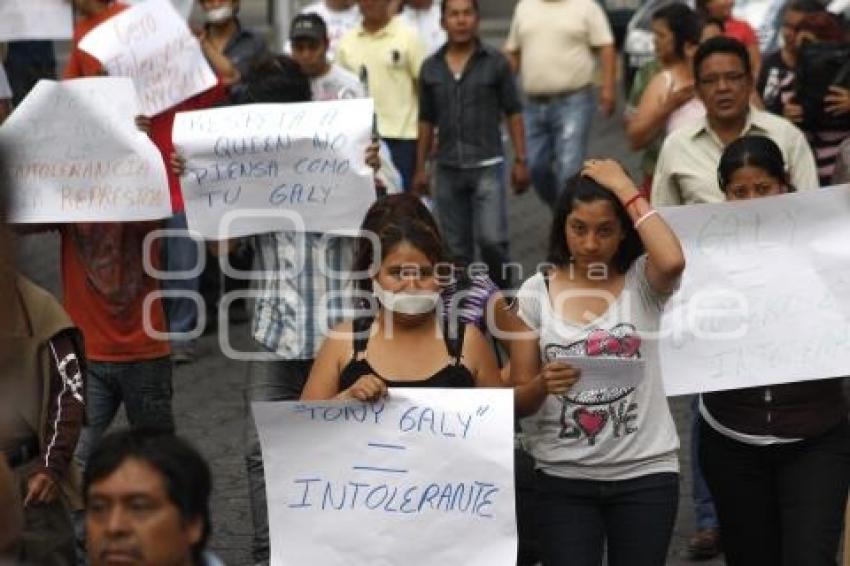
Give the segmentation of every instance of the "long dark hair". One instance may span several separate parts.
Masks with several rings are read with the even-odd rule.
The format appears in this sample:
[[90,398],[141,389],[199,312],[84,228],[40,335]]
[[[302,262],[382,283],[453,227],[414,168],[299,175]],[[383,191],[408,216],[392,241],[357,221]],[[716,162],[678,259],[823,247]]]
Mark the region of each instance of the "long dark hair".
[[627,212],[615,195],[595,181],[578,173],[568,181],[565,189],[560,196],[556,204],[550,237],[548,261],[558,267],[566,267],[572,262],[572,254],[566,242],[565,227],[567,218],[574,208],[576,202],[588,203],[602,200],[610,202],[620,223],[625,237],[621,242],[613,259],[614,266],[621,273],[626,273],[635,260],[644,253],[644,246],[637,233]]
[[775,142],[766,136],[751,135],[739,138],[728,145],[725,149],[721,157],[718,169],[718,179],[719,187],[725,193],[733,175],[736,171],[744,167],[751,166],[761,169],[770,176],[784,183],[790,192],[794,190],[789,181],[782,152]]
[[700,43],[702,28],[702,19],[696,12],[686,5],[678,2],[660,8],[653,13],[652,20],[664,21],[674,37],[674,49],[677,56],[682,59],[685,57],[685,46],[689,43],[696,46]]
[[[384,197],[375,202],[368,211],[361,226],[361,234],[372,234],[374,238],[360,237],[355,248],[353,267],[355,273],[362,274],[369,271],[371,266],[381,261],[398,244],[406,242],[420,251],[435,265],[444,260],[443,243],[436,222],[426,206],[417,198],[408,194],[398,194]],[[355,283],[358,290],[372,292],[372,278],[361,276]],[[376,257],[375,243],[379,244],[380,257]]]

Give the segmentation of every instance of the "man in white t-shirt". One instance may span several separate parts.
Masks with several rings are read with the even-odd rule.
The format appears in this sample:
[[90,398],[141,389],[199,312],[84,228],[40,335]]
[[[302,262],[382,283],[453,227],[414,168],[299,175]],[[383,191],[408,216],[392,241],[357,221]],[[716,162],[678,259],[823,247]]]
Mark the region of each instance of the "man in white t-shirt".
[[426,56],[433,55],[447,40],[447,35],[442,26],[440,3],[434,0],[407,0],[399,17],[408,25],[417,30],[426,47]]
[[319,0],[307,6],[302,10],[301,14],[313,13],[321,16],[327,28],[330,43],[329,54],[332,60],[338,42],[346,33],[360,24],[362,16],[355,0]]

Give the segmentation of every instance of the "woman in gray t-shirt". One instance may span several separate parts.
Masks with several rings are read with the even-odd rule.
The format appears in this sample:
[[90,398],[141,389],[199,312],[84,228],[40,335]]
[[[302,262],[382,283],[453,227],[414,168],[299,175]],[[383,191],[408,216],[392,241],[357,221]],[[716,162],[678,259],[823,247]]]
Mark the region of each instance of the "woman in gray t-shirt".
[[[519,315],[532,332],[512,346],[512,373],[516,386],[517,411],[522,416],[527,448],[537,466],[538,514],[544,564],[600,564],[606,540],[609,565],[650,566],[664,565],[678,503],[678,440],[658,371],[657,336],[662,305],[677,286],[686,262],[677,237],[643,197],[619,164],[610,160],[591,160],[568,184],[557,205],[550,241],[550,268],[524,282],[519,295]],[[597,388],[584,385],[576,365],[592,362],[631,379]]]

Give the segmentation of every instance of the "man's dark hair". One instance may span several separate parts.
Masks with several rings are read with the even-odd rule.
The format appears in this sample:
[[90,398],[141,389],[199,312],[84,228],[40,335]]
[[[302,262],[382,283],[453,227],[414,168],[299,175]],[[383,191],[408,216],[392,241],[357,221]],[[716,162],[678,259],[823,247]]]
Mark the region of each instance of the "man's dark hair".
[[285,55],[278,55],[266,54],[257,59],[252,65],[243,83],[233,90],[231,98],[234,104],[260,103],[280,103],[309,102],[312,97],[309,79],[303,72],[297,62]]
[[565,229],[567,219],[577,202],[588,203],[602,200],[610,202],[620,223],[624,236],[613,259],[614,266],[621,273],[626,273],[636,259],[644,253],[644,247],[631,219],[623,205],[613,193],[592,179],[579,173],[569,179],[565,189],[556,201],[550,239],[547,261],[558,267],[567,267],[572,261],[572,254],[566,242]]
[[729,54],[738,57],[741,61],[745,72],[748,76],[752,76],[752,67],[749,54],[745,45],[736,39],[723,36],[719,36],[707,40],[700,45],[694,57],[694,77],[699,83],[701,66],[704,60],[710,56],[716,54]]
[[[445,17],[447,6],[449,0],[441,0],[441,18]],[[478,0],[471,0],[473,8],[476,14],[480,14],[479,4]]]
[[817,0],[793,0],[786,5],[785,9],[786,13],[790,11],[804,13],[806,14],[826,11],[826,6]]
[[653,13],[652,20],[661,20],[665,22],[674,37],[675,53],[680,58],[685,58],[685,45],[689,43],[696,46],[700,43],[702,27],[701,17],[687,5],[678,2],[661,7]]
[[202,519],[203,529],[201,538],[192,548],[193,561],[201,565],[202,555],[211,531],[211,524],[209,503],[212,486],[212,477],[210,469],[203,457],[187,442],[165,430],[120,430],[104,436],[92,453],[86,466],[83,482],[83,493],[87,505],[92,485],[110,476],[126,461],[132,459],[142,461],[157,470],[162,476],[169,498],[179,510],[182,519],[186,522]]

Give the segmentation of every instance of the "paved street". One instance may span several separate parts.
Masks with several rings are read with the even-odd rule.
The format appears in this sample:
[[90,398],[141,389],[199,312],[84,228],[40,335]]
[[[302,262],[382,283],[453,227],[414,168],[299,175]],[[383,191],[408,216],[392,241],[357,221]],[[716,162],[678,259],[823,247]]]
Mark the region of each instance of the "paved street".
[[[242,441],[245,410],[242,393],[246,370],[245,363],[231,360],[222,355],[216,336],[205,336],[199,343],[199,360],[192,365],[177,367],[175,374],[175,407],[179,432],[194,442],[211,462],[215,477],[215,489],[213,509],[214,531],[212,546],[229,565],[242,566],[250,564],[249,554],[251,523],[248,502],[248,492],[242,456]],[[526,277],[532,274],[535,265],[543,259],[551,215],[534,194],[530,192],[510,200],[511,240],[513,258],[522,264]],[[680,558],[693,525],[693,513],[690,506],[689,441],[688,431],[689,399],[678,398],[670,400],[682,441],[681,459],[683,468],[680,511],[668,563],[674,565],[689,563]],[[19,248],[22,269],[41,284],[58,293],[58,242],[56,237],[48,235],[24,238]],[[627,151],[620,118],[607,119],[599,118],[595,122],[590,153],[594,156],[612,156],[626,162],[634,171],[638,158]],[[265,20],[263,8],[265,3],[259,0],[243,0],[243,15],[249,25],[256,25]],[[245,324],[229,328],[235,347],[242,349],[251,347]],[[723,563],[719,561],[702,563],[712,565]]]

